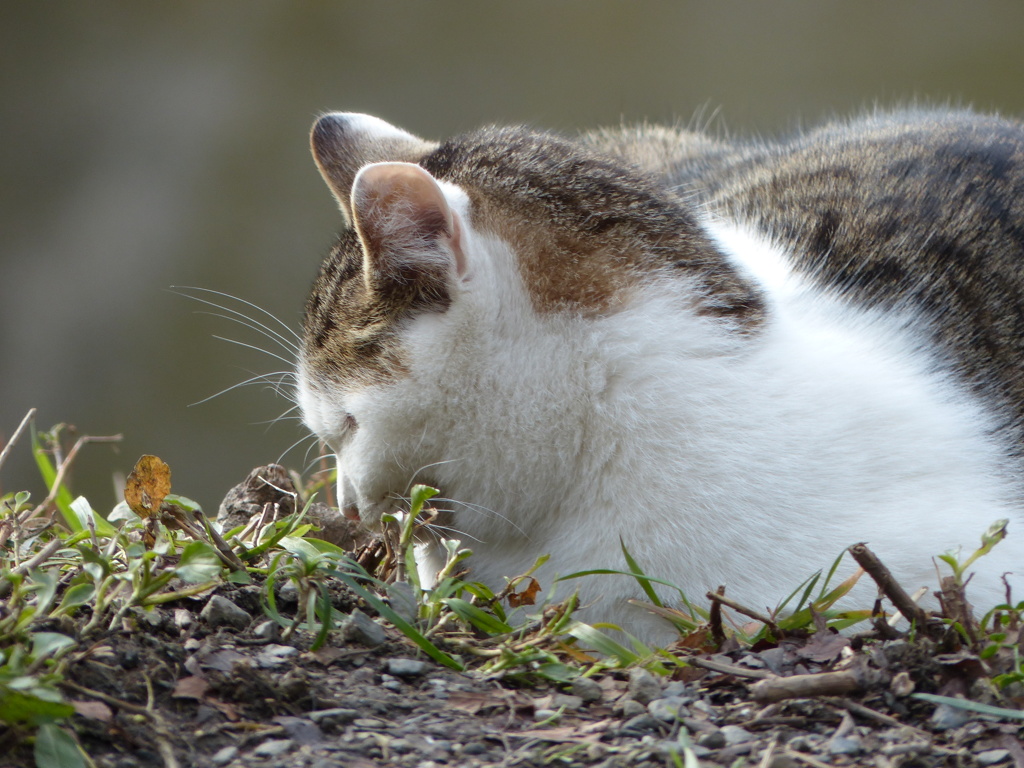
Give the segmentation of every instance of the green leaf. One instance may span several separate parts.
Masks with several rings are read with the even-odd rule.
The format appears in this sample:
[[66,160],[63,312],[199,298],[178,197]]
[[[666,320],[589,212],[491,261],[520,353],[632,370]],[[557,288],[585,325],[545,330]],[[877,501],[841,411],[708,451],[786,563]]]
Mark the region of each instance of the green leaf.
[[75,740],[62,728],[54,724],[42,724],[37,732],[34,753],[37,768],[87,768],[88,764],[85,756]]
[[65,612],[75,607],[88,603],[92,598],[95,593],[95,584],[86,582],[73,585],[66,590],[59,605],[59,612]]
[[650,581],[642,569],[630,553],[623,540],[620,535],[620,546],[628,566],[631,573],[635,575],[639,584],[651,602],[658,607],[664,607],[661,601],[651,585]]
[[75,644],[75,639],[62,634],[54,632],[44,632],[40,631],[32,634],[32,656],[37,659],[52,655],[64,648],[71,646]]
[[77,516],[80,523],[82,531],[89,530],[89,520],[91,520],[98,536],[109,538],[116,534],[116,530],[113,526],[91,507],[87,499],[83,496],[79,496],[72,501],[70,507]]
[[215,579],[220,575],[222,567],[221,561],[213,547],[205,541],[192,541],[184,547],[178,566],[174,569],[177,576],[187,583],[199,583]]
[[577,621],[567,628],[566,633],[578,639],[594,650],[604,655],[618,660],[624,667],[638,662],[640,658],[637,654],[626,648],[606,634],[587,624]]
[[442,600],[459,618],[485,632],[490,635],[508,634],[514,631],[512,627],[464,599],[452,597]]
[[58,691],[40,684],[34,677],[19,677],[0,683],[0,722],[26,723],[36,725],[69,717],[74,713],[74,708],[63,701]]
[[952,707],[1000,718],[1024,720],[1024,710],[1011,709],[992,706],[969,700],[924,693],[912,693],[911,697],[937,704],[945,704]]
[[164,498],[164,502],[178,507],[184,510],[202,514],[202,509],[199,503],[186,497],[175,494],[167,494]]
[[[31,429],[32,435],[32,452],[41,475],[47,487],[52,489],[56,481],[57,471],[48,454],[45,450],[33,424]],[[73,532],[84,530],[78,518],[71,506],[73,500],[66,486],[62,483],[55,496],[54,500],[66,523]]]

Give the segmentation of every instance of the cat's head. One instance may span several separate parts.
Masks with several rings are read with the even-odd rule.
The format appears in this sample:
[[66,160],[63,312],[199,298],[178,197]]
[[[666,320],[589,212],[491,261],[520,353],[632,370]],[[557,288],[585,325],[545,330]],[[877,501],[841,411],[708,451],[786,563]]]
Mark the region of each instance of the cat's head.
[[[348,512],[373,521],[402,495],[419,470],[434,467],[415,479],[445,477],[444,466],[468,478],[486,462],[501,464],[502,445],[526,443],[550,444],[543,431],[572,430],[572,424],[537,414],[558,412],[562,405],[539,409],[538,400],[563,398],[588,387],[572,358],[585,343],[586,328],[625,312],[648,287],[660,284],[686,287],[678,293],[679,309],[742,329],[758,324],[761,308],[758,296],[721,258],[681,199],[629,167],[565,139],[520,128],[488,128],[439,144],[429,143],[371,116],[333,112],[315,122],[311,140],[314,156],[349,225],[322,266],[306,305],[298,388],[304,420],[338,455],[341,496]],[[566,419],[578,418],[565,403]]]

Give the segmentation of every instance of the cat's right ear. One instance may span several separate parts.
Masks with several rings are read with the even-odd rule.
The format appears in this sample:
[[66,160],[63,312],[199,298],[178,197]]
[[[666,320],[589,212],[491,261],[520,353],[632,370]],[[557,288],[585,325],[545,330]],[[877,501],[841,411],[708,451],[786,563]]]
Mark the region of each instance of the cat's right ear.
[[331,190],[348,222],[354,222],[351,203],[354,180],[360,169],[369,164],[381,162],[416,162],[435,149],[437,145],[418,138],[378,118],[363,114],[338,112],[323,115],[314,124],[311,133],[311,149],[318,169]]

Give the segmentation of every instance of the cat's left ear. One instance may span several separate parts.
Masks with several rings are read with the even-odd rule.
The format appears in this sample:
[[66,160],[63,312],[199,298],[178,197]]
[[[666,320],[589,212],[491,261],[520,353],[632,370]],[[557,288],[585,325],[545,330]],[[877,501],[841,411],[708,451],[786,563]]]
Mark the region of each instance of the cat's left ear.
[[424,168],[410,163],[393,162],[372,164],[361,169],[354,180],[351,198],[354,225],[363,245],[365,274],[370,286],[397,280],[404,283],[419,280],[466,276],[467,266],[462,247],[462,226],[458,214],[450,206],[438,182]]
[[358,171],[369,164],[390,161],[417,162],[438,145],[423,140],[378,118],[366,114],[334,112],[322,115],[313,126],[310,137],[312,153],[318,168],[338,202],[344,215],[351,223],[353,213],[350,204],[354,181]]

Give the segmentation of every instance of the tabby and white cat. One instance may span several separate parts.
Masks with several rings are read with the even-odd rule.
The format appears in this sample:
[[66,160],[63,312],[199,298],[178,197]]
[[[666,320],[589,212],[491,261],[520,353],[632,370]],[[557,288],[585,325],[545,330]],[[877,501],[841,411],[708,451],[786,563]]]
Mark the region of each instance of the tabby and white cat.
[[[487,128],[435,145],[368,115],[333,113],[319,118],[311,133],[314,158],[350,225],[323,264],[308,301],[298,375],[304,421],[338,454],[340,493],[346,513],[373,526],[416,481],[436,484],[450,500],[443,523],[473,551],[473,577],[498,587],[546,553],[552,556],[542,575],[625,566],[620,539],[649,574],[674,582],[694,599],[722,584],[730,596],[755,608],[772,607],[814,569],[828,565],[846,546],[865,540],[908,588],[938,585],[933,555],[961,546],[971,551],[990,522],[1009,517],[1009,539],[977,563],[969,594],[981,605],[1004,598],[1003,573],[1023,569],[1021,454],[1024,442],[1024,125],[974,114],[911,111],[837,123],[776,143],[722,141],[696,133],[652,127],[595,133],[574,141],[522,128]],[[596,576],[577,582],[590,619],[612,621],[650,641],[670,639],[669,625],[626,602],[641,593],[630,577]]]

